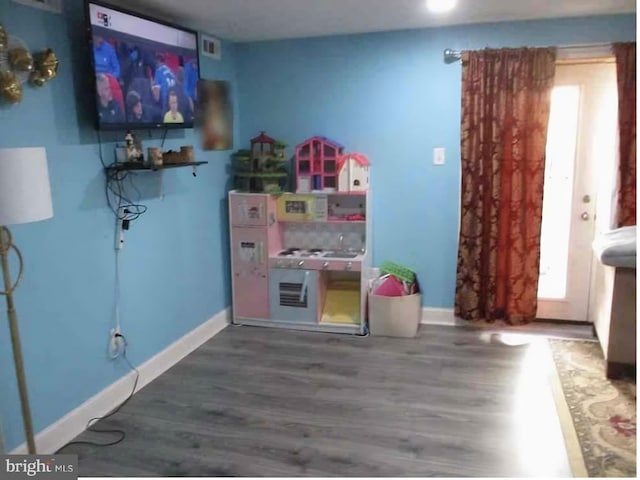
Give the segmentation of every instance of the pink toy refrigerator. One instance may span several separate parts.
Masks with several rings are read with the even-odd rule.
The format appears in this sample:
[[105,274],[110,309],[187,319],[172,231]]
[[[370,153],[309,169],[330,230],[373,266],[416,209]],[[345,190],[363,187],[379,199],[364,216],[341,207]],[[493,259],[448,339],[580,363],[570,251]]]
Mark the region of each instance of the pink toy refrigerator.
[[233,318],[268,319],[270,310],[269,299],[269,286],[268,261],[270,249],[279,249],[275,211],[275,200],[268,194],[250,194],[230,192],[229,197],[231,232],[231,259],[233,290]]

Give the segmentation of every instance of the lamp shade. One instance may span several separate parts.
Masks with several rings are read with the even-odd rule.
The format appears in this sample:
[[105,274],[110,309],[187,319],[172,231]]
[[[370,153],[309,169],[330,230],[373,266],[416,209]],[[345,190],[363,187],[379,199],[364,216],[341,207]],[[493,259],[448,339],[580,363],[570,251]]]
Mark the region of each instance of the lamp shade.
[[45,148],[37,147],[35,148],[16,148],[0,149],[0,226],[33,222],[51,218],[53,213],[46,154]]

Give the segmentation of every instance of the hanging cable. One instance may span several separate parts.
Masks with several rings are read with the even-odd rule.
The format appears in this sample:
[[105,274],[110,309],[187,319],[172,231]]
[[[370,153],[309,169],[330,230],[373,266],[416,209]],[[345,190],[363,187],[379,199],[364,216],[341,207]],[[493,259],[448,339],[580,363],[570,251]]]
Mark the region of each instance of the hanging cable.
[[[116,332],[121,332],[120,317],[120,274],[119,257],[120,250],[116,248],[115,253],[115,270],[114,293],[114,316]],[[114,357],[112,354],[112,358],[117,358],[119,351]]]
[[165,128],[162,140],[160,149],[162,150],[164,146],[165,141],[168,133],[168,129],[166,128]]
[[[141,196],[139,188],[134,183],[135,174],[125,170],[118,169],[116,161],[108,165],[105,161],[101,136],[98,130],[99,154],[100,160],[105,172],[105,192],[107,203],[116,218],[121,221],[127,220],[131,222],[139,219],[147,210],[147,206],[140,203]],[[132,196],[127,187],[131,188],[136,196],[136,200],[132,200]],[[129,182],[126,181],[128,177]]]
[[128,403],[135,393],[139,380],[140,374],[137,368],[131,364],[127,356],[128,343],[124,335],[117,334],[123,341],[122,357],[132,372],[135,372],[135,377],[132,389],[130,393],[125,400],[110,412],[103,416],[91,418],[87,423],[86,427],[86,431],[97,433],[118,434],[118,438],[112,441],[103,443],[79,440],[69,442],[60,448],[56,453],[60,453],[65,448],[72,445],[86,445],[104,447],[115,445],[122,442],[126,437],[126,431],[119,429],[99,429],[94,426],[99,421],[108,419],[117,413]]

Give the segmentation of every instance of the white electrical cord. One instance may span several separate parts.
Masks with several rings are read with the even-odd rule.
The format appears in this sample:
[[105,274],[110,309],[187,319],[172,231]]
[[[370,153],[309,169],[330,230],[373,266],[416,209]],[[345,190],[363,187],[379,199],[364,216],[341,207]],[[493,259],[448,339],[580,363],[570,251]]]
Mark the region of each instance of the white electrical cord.
[[[115,333],[119,334],[121,333],[120,322],[120,279],[119,256],[120,250],[116,249],[115,252],[115,271],[114,294],[114,305]],[[110,338],[109,347],[109,355],[111,359],[116,359],[120,357],[121,353],[120,343],[119,339],[114,339],[113,333]],[[115,341],[115,348],[112,346]]]
[[115,316],[116,330],[119,334],[120,330],[120,272],[119,263],[120,250],[115,250],[115,290],[114,294],[115,302]]

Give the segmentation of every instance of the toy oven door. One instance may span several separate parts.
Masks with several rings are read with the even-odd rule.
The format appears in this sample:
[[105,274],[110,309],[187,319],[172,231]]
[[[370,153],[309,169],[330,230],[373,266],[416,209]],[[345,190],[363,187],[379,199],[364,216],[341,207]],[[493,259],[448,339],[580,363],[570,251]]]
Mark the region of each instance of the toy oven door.
[[318,272],[309,270],[277,269],[271,269],[269,281],[270,303],[270,315],[272,320],[299,323],[317,323],[317,282]]

